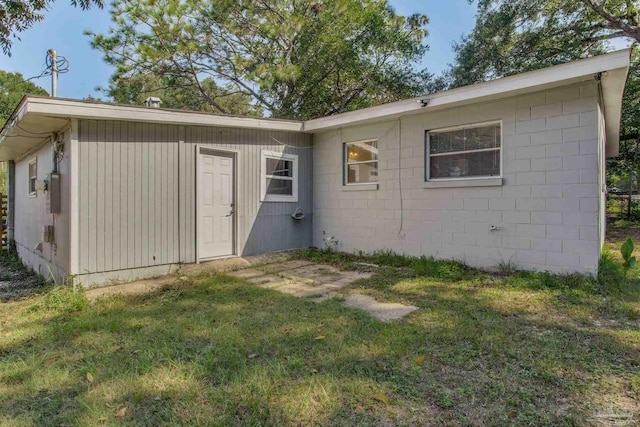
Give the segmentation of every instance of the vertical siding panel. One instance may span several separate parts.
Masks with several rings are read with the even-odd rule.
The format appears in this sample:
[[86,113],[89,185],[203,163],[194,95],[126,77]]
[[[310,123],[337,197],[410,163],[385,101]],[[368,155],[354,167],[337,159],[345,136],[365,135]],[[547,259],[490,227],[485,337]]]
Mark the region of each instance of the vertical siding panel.
[[130,165],[129,152],[129,138],[130,130],[134,125],[128,124],[123,129],[120,137],[121,141],[120,148],[120,172],[121,176],[120,189],[120,226],[119,230],[120,242],[119,252],[121,268],[128,268],[131,262],[128,256],[128,250],[129,240],[128,236],[129,226],[129,192],[135,191],[131,186],[129,170]]
[[100,271],[104,271],[105,263],[105,182],[105,149],[106,123],[99,123],[98,142],[97,165],[97,201],[96,205],[97,209],[97,233],[96,268]]
[[153,182],[155,170],[153,166],[153,144],[152,142],[154,125],[150,125],[146,123],[143,125],[142,138],[135,143],[142,145],[142,188],[140,189],[142,202],[140,215],[142,216],[141,233],[141,246],[140,246],[142,262],[146,265],[153,265],[152,259],[153,249],[152,245],[153,239],[153,233],[155,225],[151,216],[153,210],[150,204],[152,197],[152,193],[149,189],[153,186]]
[[168,158],[169,138],[169,126],[163,126],[162,159],[163,166],[162,171],[162,205],[161,209],[162,215],[162,225],[161,229],[163,236],[162,259],[162,263],[167,263],[170,258],[169,233],[170,235],[171,227],[169,221],[169,217],[171,210],[168,200],[168,194],[171,190],[169,183],[169,176],[171,172],[169,168]]
[[113,250],[112,252],[113,233],[113,144],[114,133],[119,127],[119,123],[109,122],[105,127],[104,154],[104,180],[103,182],[104,190],[104,268],[105,271],[113,270]]
[[185,194],[186,188],[185,175],[185,149],[186,145],[185,141],[187,136],[183,127],[180,127],[179,139],[183,142],[178,144],[178,161],[179,165],[178,178],[178,205],[179,248],[180,262],[186,262],[187,258],[186,249],[186,238],[185,233],[186,229],[185,222]]
[[89,145],[89,123],[86,121],[79,121],[79,141],[78,145],[80,157],[80,168],[81,172],[80,189],[80,232],[80,272],[88,271],[89,267],[88,254],[89,256],[89,224],[90,220],[89,203],[90,192],[89,191],[89,171],[90,167],[89,158],[89,154],[90,150]]
[[145,265],[140,253],[136,250],[139,244],[138,223],[139,208],[141,196],[141,188],[139,179],[139,175],[141,170],[140,159],[141,152],[140,151],[141,124],[136,122],[131,128],[127,134],[128,169],[128,181],[129,185],[127,202],[128,210],[128,220],[126,236],[128,242],[126,251],[129,268],[138,267]]
[[[188,176],[188,196],[187,215],[189,222],[189,228],[188,232],[189,238],[188,244],[191,255],[191,259],[196,260],[196,228],[195,207],[196,199],[195,192],[196,194],[195,169],[195,145],[191,145],[187,150],[188,156],[188,163],[190,170]],[[199,128],[191,128],[191,135],[194,143],[199,143]]]
[[173,134],[172,142],[170,145],[170,167],[172,175],[172,189],[171,193],[172,219],[172,241],[173,243],[172,262],[180,262],[179,238],[180,234],[179,215],[178,211],[179,207],[178,203],[179,187],[179,180],[178,176],[179,170],[179,157],[178,153],[179,141],[180,136],[178,127],[173,127],[172,136]]
[[180,157],[180,172],[181,176],[180,187],[180,194],[181,202],[180,209],[181,235],[180,237],[182,242],[181,250],[181,254],[183,262],[192,262],[191,252],[189,245],[190,241],[189,228],[190,221],[189,219],[188,204],[190,188],[189,175],[191,168],[189,164],[189,151],[192,147],[191,140],[191,127],[183,127],[183,138],[184,142],[181,146]]
[[89,157],[88,161],[89,167],[88,191],[89,195],[87,200],[88,204],[88,210],[89,220],[87,225],[89,242],[88,247],[88,256],[87,269],[91,272],[97,271],[96,266],[97,236],[97,211],[96,207],[97,179],[97,148],[98,150],[97,139],[98,127],[96,121],[90,121],[88,141],[87,145]]
[[114,132],[113,143],[112,141],[113,158],[111,172],[113,181],[112,190],[112,213],[113,217],[112,232],[112,245],[111,250],[113,263],[112,266],[113,270],[122,268],[119,247],[120,249],[120,241],[121,229],[120,225],[121,213],[121,178],[122,180],[120,158],[121,136],[124,127],[126,130],[126,122],[121,122],[118,127],[118,131]]
[[144,126],[141,124],[136,124],[136,138],[134,143],[136,147],[136,182],[135,186],[136,190],[135,211],[134,210],[135,222],[134,228],[135,232],[135,236],[134,253],[137,267],[143,266],[144,264],[142,260],[142,226],[147,219],[148,218],[142,218],[142,199],[141,195],[142,181],[142,176],[148,172],[144,170],[145,166],[142,162],[143,144],[139,143],[143,141],[144,133]]
[[155,126],[156,136],[154,146],[154,157],[155,161],[154,166],[155,178],[153,182],[154,186],[154,209],[155,220],[154,237],[155,241],[154,248],[154,264],[161,264],[162,244],[162,175],[164,175],[164,171],[162,171],[162,147],[161,136],[162,130],[160,126]]

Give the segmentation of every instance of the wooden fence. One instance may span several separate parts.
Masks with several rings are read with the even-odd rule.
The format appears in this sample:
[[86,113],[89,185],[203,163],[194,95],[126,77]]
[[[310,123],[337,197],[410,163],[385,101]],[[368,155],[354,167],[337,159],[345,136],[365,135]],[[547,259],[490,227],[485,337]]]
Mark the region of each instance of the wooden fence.
[[0,194],[0,238],[1,248],[5,248],[7,245],[7,236],[6,232],[7,216],[7,195],[3,194]]

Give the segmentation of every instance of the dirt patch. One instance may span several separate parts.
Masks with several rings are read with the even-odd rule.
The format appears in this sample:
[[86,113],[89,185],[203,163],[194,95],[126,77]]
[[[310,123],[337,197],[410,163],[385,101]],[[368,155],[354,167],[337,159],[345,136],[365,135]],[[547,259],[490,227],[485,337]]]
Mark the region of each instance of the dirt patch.
[[23,298],[35,293],[41,292],[46,288],[47,284],[43,278],[37,275],[20,264],[18,260],[13,255],[7,254],[0,254],[0,302],[4,302]]
[[609,244],[619,245],[623,242],[630,236],[636,245],[640,240],[640,226],[634,227],[617,227],[609,225],[607,228],[607,234],[606,239]]

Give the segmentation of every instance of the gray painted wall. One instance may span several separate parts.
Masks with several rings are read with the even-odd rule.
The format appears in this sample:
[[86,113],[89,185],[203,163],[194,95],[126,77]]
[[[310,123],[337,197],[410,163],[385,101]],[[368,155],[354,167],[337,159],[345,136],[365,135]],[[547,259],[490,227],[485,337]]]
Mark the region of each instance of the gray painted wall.
[[[311,136],[296,133],[203,127],[190,127],[141,123],[81,120],[79,125],[80,187],[80,274],[146,267],[180,262],[187,263],[196,262],[195,214],[196,144],[237,151],[237,224],[238,254],[247,255],[310,246],[312,215],[312,150],[285,147],[272,139],[294,146],[311,146]],[[299,203],[260,202],[260,150],[283,151],[299,155]],[[298,206],[305,211],[308,217],[297,223],[290,216]]]
[[[61,176],[61,213],[57,214],[47,213],[46,200],[46,193],[38,190],[35,197],[29,195],[29,163],[32,159],[37,158],[37,177],[39,181],[44,180],[53,169],[53,162],[51,144],[47,141],[34,152],[15,162],[15,222],[14,237],[18,253],[24,263],[36,272],[48,279],[54,278],[59,281],[64,280],[69,270],[70,250],[70,243],[69,239],[70,227],[69,203],[70,197],[69,175],[70,171],[69,146],[69,133],[67,130],[65,137],[64,155],[58,165]],[[54,244],[43,243],[40,250],[35,248],[43,237],[43,229],[44,225],[54,225],[54,236],[55,240]]]
[[[324,247],[323,237],[334,235],[340,243],[338,249],[343,251],[389,249],[400,253],[458,259],[475,266],[493,268],[501,261],[514,263],[520,268],[561,272],[596,272],[602,241],[599,216],[602,202],[598,172],[603,160],[596,83],[584,83],[502,100],[403,117],[400,134],[398,120],[362,126],[353,126],[314,135],[314,245]],[[503,182],[497,186],[446,188],[429,188],[425,183],[425,131],[495,120],[503,121]],[[379,188],[343,186],[343,142],[378,138],[379,156]]]

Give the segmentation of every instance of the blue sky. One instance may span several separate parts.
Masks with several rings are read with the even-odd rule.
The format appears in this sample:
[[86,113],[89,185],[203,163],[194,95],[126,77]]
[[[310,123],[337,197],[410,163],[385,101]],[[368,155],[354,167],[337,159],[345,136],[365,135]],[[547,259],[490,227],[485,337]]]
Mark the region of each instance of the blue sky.
[[[110,24],[110,16],[107,10],[93,9],[87,12],[71,7],[69,0],[56,0],[46,14],[45,20],[20,35],[21,40],[15,40],[11,58],[0,53],[0,70],[19,72],[26,78],[37,75],[44,69],[45,54],[48,49],[55,48],[59,54],[67,58],[70,63],[70,70],[67,74],[61,75],[58,81],[58,96],[70,98],[83,98],[89,95],[101,96],[95,89],[99,86],[106,87],[113,70],[102,59],[100,52],[92,49],[89,44],[89,38],[83,34],[84,30],[90,29],[95,32],[107,32]],[[430,19],[428,42],[430,49],[425,56],[422,66],[437,73],[446,68],[453,59],[451,44],[472,29],[474,23],[475,5],[469,5],[467,0],[389,0],[399,14],[422,13],[427,15]],[[34,81],[49,92],[51,79],[47,77]]]

